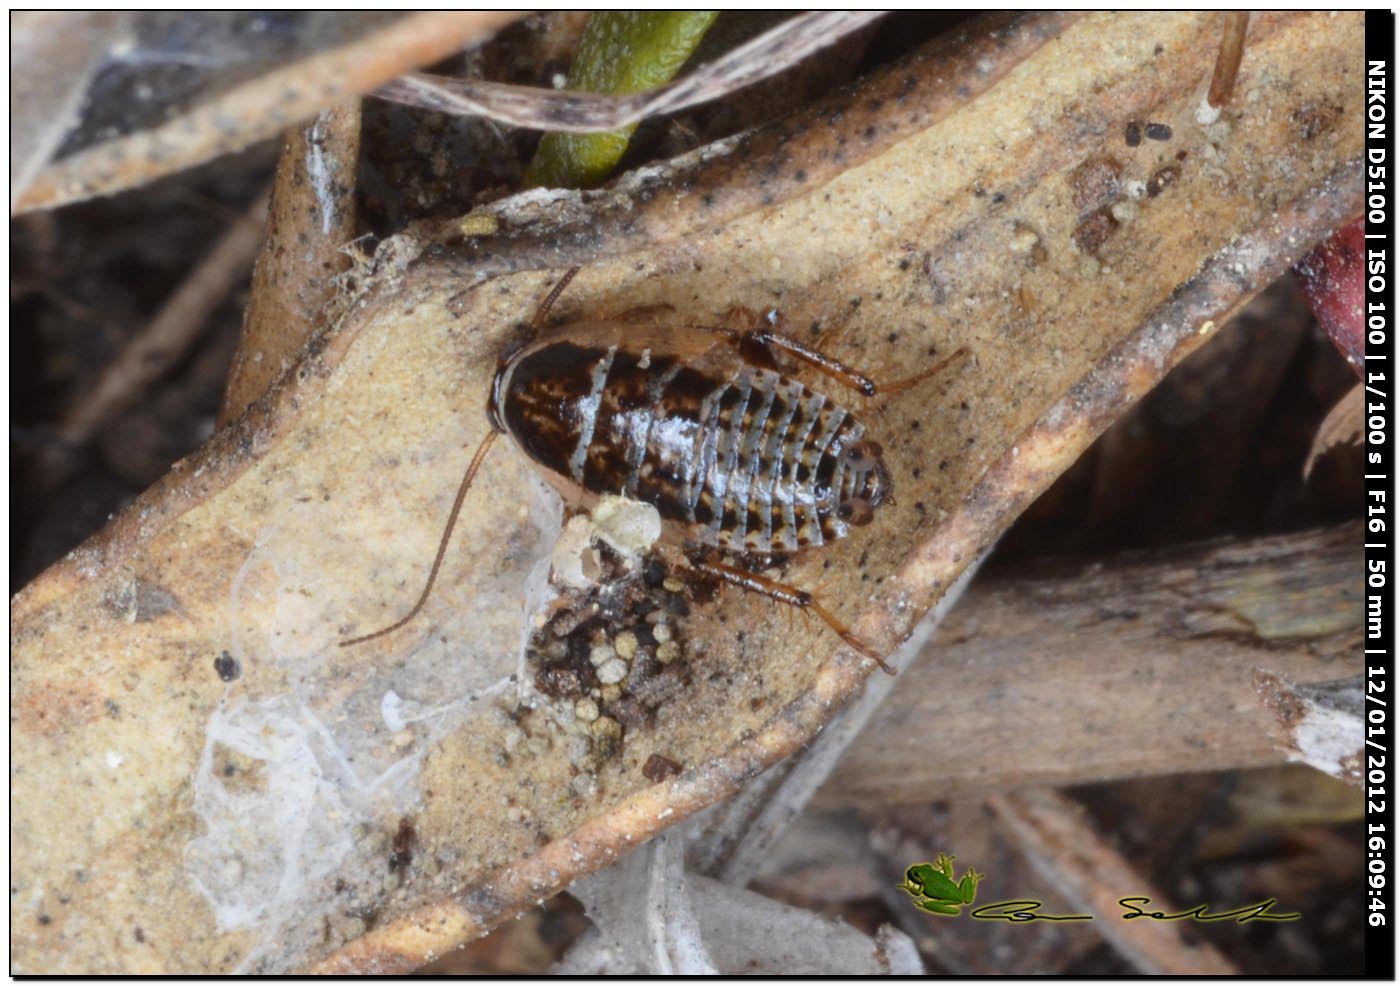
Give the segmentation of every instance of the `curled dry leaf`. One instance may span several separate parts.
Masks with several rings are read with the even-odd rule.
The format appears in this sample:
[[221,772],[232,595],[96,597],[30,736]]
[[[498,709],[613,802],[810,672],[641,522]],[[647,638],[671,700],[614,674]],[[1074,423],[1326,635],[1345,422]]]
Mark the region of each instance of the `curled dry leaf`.
[[[887,380],[965,345],[974,357],[952,374],[866,409],[894,470],[899,499],[864,533],[790,564],[786,579],[817,591],[865,639],[891,649],[959,573],[1109,424],[1229,314],[1359,207],[1361,15],[1271,14],[1256,18],[1233,101],[1210,129],[1194,124],[1195,101],[1218,47],[1216,17],[1180,14],[1023,17],[942,45],[801,116],[586,194],[531,193],[495,206],[498,233],[454,245],[395,241],[339,324],[318,339],[275,389],[94,538],[23,591],[13,605],[12,963],[20,971],[408,970],[494,925],[721,797],[807,742],[870,670],[819,626],[781,619],[766,601],[725,591],[681,622],[683,687],[610,737],[611,759],[570,758],[580,730],[536,694],[518,655],[560,510],[509,443],[498,443],[470,497],[437,593],[415,625],[359,649],[335,644],[398,615],[418,590],[463,466],[487,427],[482,408],[495,361],[566,264],[587,265],[558,305],[563,319],[665,302],[698,319],[737,304],[779,308],[793,330]],[[1099,235],[1085,240],[1074,184],[1086,160],[1114,160],[1123,189]],[[1323,95],[1344,104],[1331,129],[1300,148],[1290,111]],[[178,606],[142,622],[112,602],[139,580],[177,597]],[[1122,146],[1124,119],[1170,121],[1173,140]],[[683,768],[654,783],[642,771],[655,754]]]
[[1365,385],[1357,384],[1330,410],[1318,429],[1303,468],[1304,477],[1309,476],[1318,459],[1336,446],[1348,444],[1359,444],[1363,432],[1365,412]]
[[361,125],[359,101],[355,100],[323,111],[307,125],[287,133],[270,196],[267,228],[253,273],[253,286],[238,348],[228,375],[219,424],[234,420],[290,367],[310,338],[332,320],[328,308],[337,296],[338,277],[351,268],[351,257],[346,249],[356,232],[355,189]]

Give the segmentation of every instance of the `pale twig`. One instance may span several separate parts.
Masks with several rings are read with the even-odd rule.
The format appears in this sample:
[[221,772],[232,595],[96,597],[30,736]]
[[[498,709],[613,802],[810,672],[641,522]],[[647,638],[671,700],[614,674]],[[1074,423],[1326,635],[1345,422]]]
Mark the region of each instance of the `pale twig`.
[[1126,908],[1118,901],[1126,895],[1151,899],[1144,909],[1167,912],[1178,910],[1109,844],[1080,805],[1052,789],[1030,789],[989,797],[988,802],[1001,825],[1039,874],[1085,912],[1100,918],[1091,923],[1111,946],[1143,973],[1194,976],[1239,974],[1239,969],[1210,944],[1184,932],[1185,922],[1120,919]]
[[120,137],[73,154],[41,170],[14,206],[15,213],[57,206],[130,188],[247,147],[308,119],[321,110],[367,92],[410,69],[435,62],[490,34],[520,15],[513,12],[444,12],[408,14],[389,26],[352,43],[308,57],[229,90],[160,125]]
[[138,401],[149,385],[169,370],[187,352],[215,310],[246,275],[262,240],[267,196],[263,194],[194,267],[147,326],[129,341],[118,355],[64,413],[57,427],[57,436],[66,448],[46,451],[36,469],[39,483],[48,489],[60,484],[72,468],[71,450],[89,442],[103,424]]
[[793,18],[671,84],[646,92],[628,95],[614,95],[546,89],[414,73],[386,84],[374,93],[380,98],[449,114],[483,116],[507,124],[541,130],[580,133],[607,132],[634,124],[645,118],[673,112],[713,100],[778,73],[880,17],[884,12],[836,12],[809,13]]

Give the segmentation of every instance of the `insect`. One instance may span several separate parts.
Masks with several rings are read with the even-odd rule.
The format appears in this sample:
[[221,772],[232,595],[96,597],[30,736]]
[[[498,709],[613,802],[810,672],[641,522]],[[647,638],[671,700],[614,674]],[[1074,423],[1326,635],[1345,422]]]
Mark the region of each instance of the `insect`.
[[879,443],[871,439],[857,416],[839,403],[780,372],[775,354],[782,351],[863,395],[902,390],[929,377],[966,351],[958,352],[915,377],[884,388],[836,360],[776,331],[773,322],[736,308],[720,327],[675,322],[668,307],[638,309],[615,318],[576,322],[541,332],[545,317],[578,268],[565,275],[542,302],[532,322],[538,336],[500,361],[486,407],[492,428],[475,453],[460,487],[424,590],[409,614],[389,627],[342,643],[343,647],[390,633],[410,621],[426,603],[468,489],[497,435],[507,434],[570,505],[589,510],[603,494],[616,494],[654,505],[662,520],[662,543],[681,548],[693,569],[816,615],[848,644],[892,674],[890,665],[808,592],[722,560],[721,552],[751,561],[819,547],[848,536],[850,528],[869,524],[880,506],[893,502],[893,483]]
[[984,877],[974,869],[969,868],[960,881],[955,878],[953,866],[954,857],[940,853],[934,864],[920,863],[907,867],[904,882],[898,887],[917,899],[914,905],[932,913],[956,916],[961,913],[961,908],[974,902],[979,884]]

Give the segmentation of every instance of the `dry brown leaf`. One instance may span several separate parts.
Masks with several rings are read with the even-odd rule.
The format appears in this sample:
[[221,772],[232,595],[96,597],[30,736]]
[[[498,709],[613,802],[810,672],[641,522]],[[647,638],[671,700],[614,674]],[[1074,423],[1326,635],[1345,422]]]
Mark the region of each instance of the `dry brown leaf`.
[[221,426],[235,419],[293,364],[309,340],[333,319],[329,309],[338,294],[338,276],[349,270],[352,262],[347,247],[356,235],[356,167],[359,159],[361,115],[358,99],[323,111],[311,123],[287,133],[269,201],[267,228],[253,273],[253,286],[239,344],[229,371],[218,422]]
[[[1358,208],[1362,16],[1290,13],[1256,17],[1225,127],[1200,128],[1193,115],[1216,52],[1218,18],[1179,14],[1033,15],[969,45],[955,39],[822,108],[588,194],[531,193],[495,206],[501,232],[460,245],[393,242],[351,310],[273,391],[94,538],[23,591],[13,604],[12,959],[16,971],[405,971],[485,930],[721,797],[808,740],[869,670],[818,626],[780,620],[765,601],[727,592],[683,622],[690,682],[580,788],[566,727],[518,702],[516,671],[530,574],[548,549],[559,509],[508,443],[499,444],[471,497],[436,596],[414,626],[363,648],[338,649],[337,640],[398,614],[416,593],[469,449],[484,435],[484,393],[498,357],[564,265],[587,263],[557,311],[574,318],[664,301],[699,319],[736,304],[779,307],[790,325],[886,380],[962,344],[975,356],[958,372],[867,411],[894,467],[900,499],[863,535],[791,564],[785,578],[820,590],[864,638],[891,647],[940,593],[1104,428],[1235,309]],[[1108,223],[1075,205],[1086,161],[1114,160],[1123,182]],[[1300,148],[1289,109],[1322,93],[1346,103],[1336,126]],[[1124,147],[1122,121],[1149,117],[1173,125],[1172,141]],[[654,753],[685,769],[654,784],[642,772]],[[143,593],[179,604],[145,611],[122,603]]]
[[1338,445],[1359,444],[1363,431],[1365,412],[1365,386],[1359,383],[1334,405],[1319,426],[1303,468],[1304,478],[1308,477],[1319,458]]

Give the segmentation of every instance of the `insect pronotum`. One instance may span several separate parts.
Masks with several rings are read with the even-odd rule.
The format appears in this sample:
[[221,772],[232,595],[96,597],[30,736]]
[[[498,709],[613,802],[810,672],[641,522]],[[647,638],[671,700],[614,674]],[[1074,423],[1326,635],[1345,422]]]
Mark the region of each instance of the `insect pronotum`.
[[575,322],[542,332],[543,320],[578,268],[557,282],[533,317],[537,337],[500,361],[486,407],[492,428],[475,453],[461,483],[424,589],[412,609],[394,625],[341,643],[346,646],[386,635],[413,619],[430,595],[466,494],[497,435],[506,433],[571,505],[588,510],[604,494],[617,494],[654,505],[663,522],[662,541],[685,549],[693,569],[817,615],[851,647],[893,674],[885,660],[808,592],[721,560],[721,554],[763,557],[819,548],[870,522],[879,507],[893,501],[893,484],[880,447],[851,410],[779,371],[774,351],[783,351],[865,396],[899,391],[927,379],[966,352],[961,349],[913,378],[885,387],[832,358],[774,330],[772,323],[742,309],[731,310],[727,326],[679,324],[662,316],[669,308],[639,309],[616,318]]

